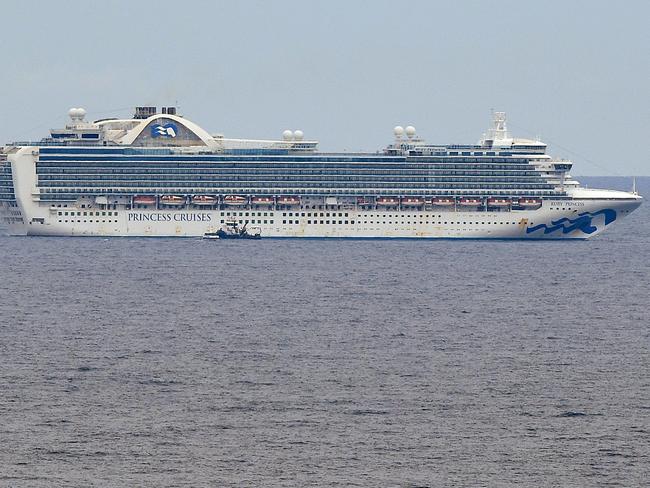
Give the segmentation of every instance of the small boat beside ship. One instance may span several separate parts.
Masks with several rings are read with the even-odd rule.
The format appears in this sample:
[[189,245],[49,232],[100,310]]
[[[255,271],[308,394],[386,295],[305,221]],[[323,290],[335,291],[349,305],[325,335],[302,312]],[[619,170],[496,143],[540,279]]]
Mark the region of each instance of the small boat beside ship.
[[234,221],[227,221],[220,229],[215,232],[208,232],[204,234],[203,239],[261,239],[261,229],[258,227],[252,227],[248,230],[246,222],[241,228],[238,222],[233,220]]

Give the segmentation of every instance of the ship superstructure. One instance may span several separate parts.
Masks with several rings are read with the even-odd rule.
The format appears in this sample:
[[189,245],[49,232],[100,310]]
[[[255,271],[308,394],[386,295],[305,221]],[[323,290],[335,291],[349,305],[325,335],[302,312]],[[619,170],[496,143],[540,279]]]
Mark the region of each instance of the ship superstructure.
[[302,131],[285,131],[279,140],[232,139],[212,134],[176,113],[176,108],[137,107],[133,118],[85,121],[85,110],[74,108],[69,111],[70,123],[38,142],[22,142],[5,145],[0,155],[0,214],[11,235],[144,236],[199,236],[218,230],[227,220],[258,226],[266,237],[309,237],[534,238],[589,238],[641,205],[642,198],[631,192],[583,189],[570,175],[571,162],[551,158],[543,141],[510,137],[503,112],[494,113],[492,126],[476,145],[432,145],[419,138],[414,127],[394,127],[394,142],[378,153],[343,153],[319,152],[317,141],[304,139]]

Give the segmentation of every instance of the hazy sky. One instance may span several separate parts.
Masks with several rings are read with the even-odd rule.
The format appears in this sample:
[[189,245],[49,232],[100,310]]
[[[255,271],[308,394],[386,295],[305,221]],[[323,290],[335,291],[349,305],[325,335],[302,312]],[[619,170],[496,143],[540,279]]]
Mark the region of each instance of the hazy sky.
[[412,1],[193,1],[187,0],[71,1],[55,2],[2,0],[0,38],[2,49],[0,142],[40,138],[52,127],[64,125],[68,107],[83,106],[92,118],[130,115],[133,105],[179,105],[181,113],[211,132],[223,133],[228,137],[275,138],[286,128],[303,130],[307,138],[321,140],[321,150],[377,150],[392,140],[392,126],[414,124],[422,137],[432,143],[475,143],[488,124],[491,108],[507,111],[510,131],[522,137],[538,135],[550,145],[550,154],[575,160],[574,174],[650,175],[650,1]]

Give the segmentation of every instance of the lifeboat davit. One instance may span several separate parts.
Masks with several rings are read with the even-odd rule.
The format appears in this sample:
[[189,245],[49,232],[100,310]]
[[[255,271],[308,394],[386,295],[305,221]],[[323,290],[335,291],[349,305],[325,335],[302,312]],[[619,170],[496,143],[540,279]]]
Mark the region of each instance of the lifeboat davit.
[[507,198],[506,198],[490,197],[492,198],[488,198],[488,202],[487,202],[489,206],[500,207],[505,207],[510,205],[511,204],[511,200]]
[[395,206],[399,204],[399,199],[394,197],[378,197],[376,200],[376,205],[381,206]]
[[300,202],[300,198],[295,196],[281,196],[277,198],[277,203],[280,205],[298,205]]
[[156,198],[155,196],[147,195],[137,195],[133,197],[133,204],[136,205],[155,205],[156,203]]
[[371,199],[370,198],[362,197],[357,197],[357,205],[370,205],[373,203]]
[[483,201],[481,198],[469,197],[463,197],[459,199],[459,205],[466,206],[479,206],[483,205]]
[[160,197],[160,203],[164,205],[177,205],[175,206],[183,205],[186,203],[186,199],[184,196],[174,195],[164,195]]
[[537,207],[541,205],[542,203],[541,199],[537,198],[520,198],[517,202],[518,205],[522,207]]
[[239,206],[244,205],[247,203],[247,199],[245,196],[237,195],[226,195],[224,198],[224,204],[232,206]]
[[215,205],[218,201],[217,197],[209,195],[194,195],[191,200],[192,204],[197,205],[203,205],[208,206]]
[[265,196],[255,196],[251,198],[251,203],[254,205],[273,205],[274,203],[274,199],[273,197]]
[[431,200],[432,205],[441,206],[451,206],[455,205],[455,199],[450,197],[435,197]]
[[404,206],[413,207],[422,206],[425,202],[423,198],[413,197],[404,197],[401,201],[401,205]]

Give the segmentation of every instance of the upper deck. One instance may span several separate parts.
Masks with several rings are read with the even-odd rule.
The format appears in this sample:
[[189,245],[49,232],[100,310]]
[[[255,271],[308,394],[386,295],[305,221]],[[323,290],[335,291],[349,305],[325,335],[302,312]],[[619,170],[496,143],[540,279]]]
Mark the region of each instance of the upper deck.
[[18,143],[14,145],[35,147],[37,185],[43,200],[72,200],[82,193],[142,194],[181,193],[188,195],[238,193],[252,194],[373,195],[486,195],[558,197],[565,195],[565,185],[578,185],[565,174],[572,167],[570,162],[552,160],[546,153],[546,145],[538,141],[510,138],[505,128],[505,117],[495,116],[495,126],[475,145],[431,145],[418,138],[413,127],[395,127],[395,141],[383,150],[373,153],[330,153],[318,151],[318,141],[305,140],[301,131],[285,131],[280,140],[228,139],[221,135],[212,135],[167,107],[160,113],[151,108],[140,108],[133,119],[104,119],[86,123],[83,109],[70,109],[71,122],[63,129],[52,130],[50,136],[36,143]]

